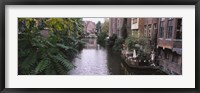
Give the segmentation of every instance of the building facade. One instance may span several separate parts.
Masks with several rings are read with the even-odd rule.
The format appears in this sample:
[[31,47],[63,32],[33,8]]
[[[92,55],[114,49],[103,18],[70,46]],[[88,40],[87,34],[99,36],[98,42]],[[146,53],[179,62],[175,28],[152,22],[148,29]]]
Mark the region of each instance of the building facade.
[[89,21],[85,21],[83,22],[84,28],[84,33],[87,34],[92,34],[96,33],[96,26],[95,22]]
[[169,73],[167,74],[182,74],[182,18],[159,18],[158,27],[157,44],[158,56],[159,60],[159,64],[162,68],[165,71]]
[[117,34],[117,18],[109,18],[109,37],[113,36],[113,34]]
[[122,32],[124,24],[123,24],[125,20],[124,18],[117,18],[117,36],[120,38],[122,38]]
[[128,35],[130,33],[132,33],[131,28],[131,24],[132,18],[127,18],[127,25],[126,26]]
[[144,21],[144,32],[141,31],[140,36],[143,36],[148,38],[149,39],[149,43],[152,47],[154,51],[157,45],[157,40],[158,26],[158,22],[159,18],[145,18],[143,19]]
[[132,33],[131,33],[133,36],[134,32],[137,32],[138,36],[139,36],[143,35],[144,31],[144,19],[142,18],[131,18],[131,29]]
[[131,18],[109,18],[109,36],[113,36],[111,35],[116,34],[118,38],[122,38],[123,37],[123,33],[125,38],[126,36],[124,35],[131,31]]

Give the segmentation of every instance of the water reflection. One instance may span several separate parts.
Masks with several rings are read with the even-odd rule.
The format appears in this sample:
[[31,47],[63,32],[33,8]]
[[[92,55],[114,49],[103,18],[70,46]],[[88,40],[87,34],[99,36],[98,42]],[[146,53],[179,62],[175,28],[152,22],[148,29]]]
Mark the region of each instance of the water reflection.
[[109,68],[110,74],[113,75],[123,75],[124,74],[122,70],[124,69],[121,67],[121,63],[124,61],[121,57],[120,54],[117,53],[112,51],[113,50],[108,48],[107,51],[107,62],[108,60],[107,64]]
[[76,75],[106,75],[110,74],[107,63],[108,62],[107,59],[107,50],[99,45],[97,43],[96,39],[84,39],[84,41],[88,43],[85,44],[85,46],[78,56],[78,57],[74,59],[74,62],[73,62],[76,67],[77,68],[72,69],[69,73],[69,74]]
[[81,51],[73,61],[73,64],[77,67],[73,69],[67,74],[74,75],[163,75],[166,73],[162,73],[160,70],[156,69],[146,68],[141,69],[129,67],[124,61],[118,53],[112,51],[112,49],[106,48],[103,47],[98,44],[97,45],[97,40],[93,38],[94,39],[90,38],[91,39],[84,39],[85,42],[87,42],[84,47]]

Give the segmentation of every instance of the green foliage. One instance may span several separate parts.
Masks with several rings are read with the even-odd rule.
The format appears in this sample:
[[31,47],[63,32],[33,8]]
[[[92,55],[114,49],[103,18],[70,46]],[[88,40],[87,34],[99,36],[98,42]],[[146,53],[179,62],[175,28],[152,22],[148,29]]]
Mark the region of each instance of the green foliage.
[[36,74],[43,72],[46,68],[47,70],[47,67],[50,63],[50,59],[48,58],[44,58],[43,60],[42,58],[35,69],[35,74]]
[[116,39],[113,47],[111,48],[115,51],[120,52],[120,51],[122,47],[123,42],[124,44],[124,39],[123,38],[120,38]]
[[[146,59],[148,59],[149,56],[148,56],[150,53],[151,49],[151,45],[149,43],[149,39],[147,37],[143,36],[138,36],[138,32],[137,31],[133,31],[132,34],[133,35],[130,35],[126,38],[125,43],[127,47],[128,45],[128,49],[132,51],[134,49],[139,52],[136,53],[138,53],[141,60]],[[136,46],[137,45],[139,46]]]
[[[74,67],[72,63],[71,62],[73,58],[78,52],[78,48],[81,42],[79,42],[81,38],[80,37],[83,28],[81,19],[77,18],[19,18],[18,21],[18,31],[19,29],[18,36],[18,65],[19,69],[18,74],[22,75],[37,74],[43,74],[47,75],[54,74],[67,74],[67,70],[68,71]],[[41,33],[45,33],[47,37],[46,37]],[[43,30],[48,32],[42,32]]]
[[110,22],[106,21],[102,24],[102,32],[109,32],[109,23]]
[[[151,44],[150,46],[149,41],[147,37],[142,36],[138,36],[138,32],[136,31],[131,32],[134,34],[128,36],[125,41],[126,46],[128,46],[129,50],[135,49],[139,49],[140,46],[143,52],[144,51],[146,53],[151,51]],[[137,46],[135,45],[139,45],[139,47]]]
[[113,47],[115,43],[116,38],[117,40],[117,36],[118,35],[114,34],[110,37],[109,38],[108,42],[107,42],[110,47]]
[[138,38],[138,43],[142,48],[142,52],[143,50],[144,54],[149,54],[151,51],[151,44],[150,46],[149,41],[147,37],[141,36],[142,37]]
[[101,22],[99,20],[97,24],[96,23],[96,28],[97,32],[101,32]]
[[108,34],[109,28],[109,23],[110,22],[106,21],[101,25],[103,26],[99,26],[102,24],[98,22],[97,26],[98,24],[98,28],[103,27],[101,29],[102,31],[98,34],[97,43],[101,44],[101,45],[105,46],[106,41],[106,37],[108,37],[107,32]]
[[135,48],[136,40],[134,40],[134,38],[130,36],[128,36],[125,40],[125,44],[128,48],[128,50],[133,50]]
[[98,43],[102,45],[105,45],[106,39],[107,35],[108,37],[107,32],[102,32],[98,35],[97,42]]

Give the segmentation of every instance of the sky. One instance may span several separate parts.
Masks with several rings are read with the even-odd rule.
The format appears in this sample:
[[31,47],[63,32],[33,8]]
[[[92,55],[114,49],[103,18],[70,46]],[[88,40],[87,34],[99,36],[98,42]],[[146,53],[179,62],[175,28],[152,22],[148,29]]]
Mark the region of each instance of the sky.
[[92,21],[96,23],[99,21],[102,23],[104,23],[104,18],[83,18],[83,21]]

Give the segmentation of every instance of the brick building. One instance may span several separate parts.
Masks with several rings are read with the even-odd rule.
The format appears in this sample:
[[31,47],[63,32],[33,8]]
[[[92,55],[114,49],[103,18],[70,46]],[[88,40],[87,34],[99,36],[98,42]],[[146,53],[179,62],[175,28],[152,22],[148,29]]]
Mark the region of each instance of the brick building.
[[131,18],[109,18],[109,36],[113,36],[111,35],[116,34],[118,38],[122,38],[123,34],[122,36],[124,30],[125,31],[127,32],[125,32],[126,34],[131,31]]
[[113,34],[117,34],[117,18],[109,18],[109,36],[110,38]]
[[131,26],[132,36],[134,32],[137,32],[138,34],[138,36],[140,36],[144,34],[144,19],[142,18],[131,18]]
[[117,18],[117,36],[120,38],[122,38],[122,32],[124,24],[123,24],[125,20],[124,18]]
[[83,22],[84,28],[84,33],[87,34],[94,34],[96,31],[96,26],[95,22],[89,21],[85,21]]
[[131,33],[131,24],[132,18],[127,18],[127,23],[126,27],[127,29],[127,33]]
[[157,43],[157,39],[158,25],[158,18],[143,18],[144,22],[144,32],[141,32],[140,36],[144,36],[148,38],[149,38],[149,44],[153,46],[151,47],[155,50]]
[[126,37],[129,32],[131,32],[131,18],[117,18],[117,34],[119,38],[122,38],[124,33],[125,34],[127,34],[123,36]]
[[182,18],[159,18],[158,26],[157,44],[157,48],[159,57],[159,64],[163,69],[165,71],[169,73],[170,74],[182,74]]

